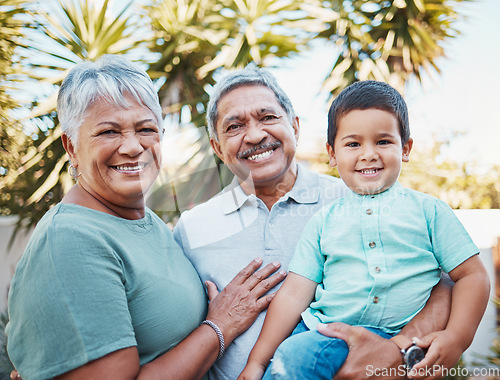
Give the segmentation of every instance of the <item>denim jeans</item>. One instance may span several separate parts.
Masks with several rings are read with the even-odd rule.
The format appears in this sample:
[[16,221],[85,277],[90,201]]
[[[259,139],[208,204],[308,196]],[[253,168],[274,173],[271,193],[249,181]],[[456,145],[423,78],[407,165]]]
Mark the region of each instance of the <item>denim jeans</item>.
[[[312,331],[307,328],[302,320],[294,330],[291,336],[281,343],[275,353],[273,358],[264,375],[263,380],[279,379],[288,380],[305,380],[312,379],[317,380],[321,379],[330,380],[333,378],[345,361],[349,351],[346,342],[340,339],[325,336],[316,331]],[[367,328],[371,331],[385,338],[389,338],[392,336],[377,329]]]

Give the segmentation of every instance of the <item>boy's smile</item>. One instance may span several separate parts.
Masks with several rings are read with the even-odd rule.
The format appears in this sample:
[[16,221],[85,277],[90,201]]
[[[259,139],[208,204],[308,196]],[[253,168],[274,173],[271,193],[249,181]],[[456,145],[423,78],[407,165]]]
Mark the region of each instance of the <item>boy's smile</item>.
[[395,116],[389,112],[377,109],[368,109],[364,110],[352,110],[339,120],[338,129],[333,149],[328,143],[327,148],[330,159],[330,166],[337,166],[341,178],[351,190],[362,195],[381,193],[391,187],[397,180],[401,170],[402,162],[408,162],[413,141],[410,139],[403,147],[402,145],[398,122]]

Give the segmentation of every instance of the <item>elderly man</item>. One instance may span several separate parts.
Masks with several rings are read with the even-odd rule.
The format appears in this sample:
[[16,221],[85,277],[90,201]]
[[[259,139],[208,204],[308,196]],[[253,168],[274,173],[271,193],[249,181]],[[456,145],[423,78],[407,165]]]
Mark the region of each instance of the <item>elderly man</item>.
[[[312,172],[297,164],[295,158],[296,146],[299,135],[299,121],[288,98],[271,74],[261,69],[249,68],[230,73],[216,84],[207,109],[207,121],[213,150],[236,176],[231,184],[209,201],[183,213],[174,230],[174,236],[196,268],[203,281],[211,280],[222,290],[239,270],[256,256],[262,257],[265,264],[276,261],[286,270],[304,226],[312,215],[324,205],[342,196],[346,190],[340,180]],[[338,377],[358,379],[367,376],[367,365],[378,368],[402,364],[402,356],[396,344],[378,337],[363,329],[340,324],[331,324],[327,334],[345,339],[352,349],[359,345],[359,349],[353,350]],[[261,313],[256,322],[229,347],[225,354],[210,370],[210,379],[234,380],[238,377],[259,334],[265,315]],[[444,328],[447,318],[446,312],[440,313],[429,304],[437,302],[448,309],[447,290],[443,288],[442,293],[434,295],[423,313],[416,317],[421,323],[412,323],[402,332],[410,337],[434,330]],[[404,348],[411,345],[411,340],[402,334],[397,344]]]

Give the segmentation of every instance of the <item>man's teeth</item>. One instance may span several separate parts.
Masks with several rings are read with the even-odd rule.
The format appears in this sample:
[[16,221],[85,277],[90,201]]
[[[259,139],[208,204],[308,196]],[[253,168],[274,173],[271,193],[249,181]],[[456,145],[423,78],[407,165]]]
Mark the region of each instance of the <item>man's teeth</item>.
[[364,174],[374,174],[380,169],[369,169],[365,170],[361,170],[361,173]]
[[256,155],[250,156],[247,158],[250,160],[255,160],[263,158],[270,156],[273,152],[273,150],[269,150],[267,151]]
[[146,166],[143,164],[138,164],[134,166],[118,166],[114,167],[118,170],[123,171],[136,171],[141,170]]

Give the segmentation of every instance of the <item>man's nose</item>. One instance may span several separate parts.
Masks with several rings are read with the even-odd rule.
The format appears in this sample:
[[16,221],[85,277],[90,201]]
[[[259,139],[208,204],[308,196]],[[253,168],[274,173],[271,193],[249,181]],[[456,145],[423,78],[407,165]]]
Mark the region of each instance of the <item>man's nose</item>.
[[267,132],[257,123],[249,123],[249,125],[247,125],[247,129],[244,137],[244,141],[247,143],[251,144],[255,144],[259,143],[267,137]]

